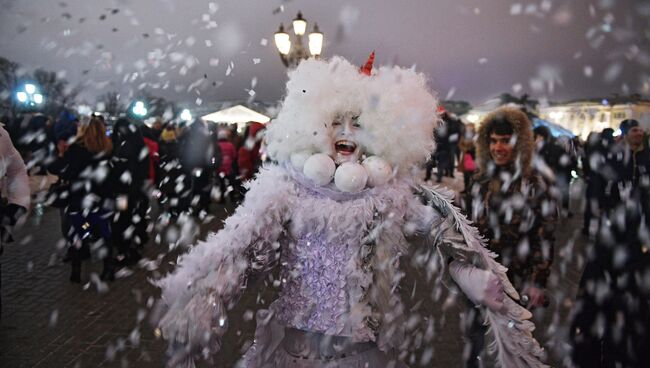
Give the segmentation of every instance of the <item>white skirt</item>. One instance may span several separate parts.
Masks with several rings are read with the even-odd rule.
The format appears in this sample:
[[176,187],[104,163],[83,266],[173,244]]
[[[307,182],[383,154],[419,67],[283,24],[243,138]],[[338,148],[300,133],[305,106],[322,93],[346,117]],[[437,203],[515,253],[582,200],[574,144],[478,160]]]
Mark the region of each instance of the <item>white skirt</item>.
[[[350,343],[348,338],[306,332],[302,333],[294,329],[288,329],[280,325],[274,320],[271,312],[267,310],[259,310],[256,315],[257,323],[254,342],[238,365],[242,368],[381,368],[408,368],[395,357],[380,350],[375,343]],[[336,346],[345,346],[340,351]]]

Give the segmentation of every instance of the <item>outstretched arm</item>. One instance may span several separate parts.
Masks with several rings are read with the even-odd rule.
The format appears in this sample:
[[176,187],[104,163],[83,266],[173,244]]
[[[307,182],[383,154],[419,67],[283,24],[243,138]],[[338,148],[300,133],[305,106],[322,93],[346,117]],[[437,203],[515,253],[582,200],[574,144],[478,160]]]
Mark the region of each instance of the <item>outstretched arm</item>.
[[220,346],[220,338],[225,332],[227,325],[226,311],[234,305],[244,288],[248,277],[251,273],[267,270],[277,258],[277,241],[283,230],[286,219],[291,186],[284,177],[282,170],[276,167],[266,169],[262,169],[256,180],[252,182],[244,202],[231,217],[227,219],[223,229],[197,245],[187,254],[179,258],[176,270],[155,283],[162,289],[162,300],[167,310],[160,320],[159,324],[163,337],[177,348],[172,359],[177,361],[190,358],[192,354],[202,351],[216,352]]
[[489,331],[493,341],[489,348],[490,353],[495,353],[498,367],[547,367],[540,360],[543,355],[543,350],[532,336],[534,324],[528,320],[532,317],[530,312],[516,303],[518,295],[506,276],[507,269],[494,260],[495,255],[486,248],[483,239],[478,232],[451,202],[453,194],[444,189],[419,186],[415,189],[433,211],[424,209],[418,204],[414,204],[411,213],[418,215],[426,215],[419,223],[414,219],[418,229],[424,236],[428,244],[434,247],[442,267],[473,302],[487,307],[484,311],[486,321],[489,325]]

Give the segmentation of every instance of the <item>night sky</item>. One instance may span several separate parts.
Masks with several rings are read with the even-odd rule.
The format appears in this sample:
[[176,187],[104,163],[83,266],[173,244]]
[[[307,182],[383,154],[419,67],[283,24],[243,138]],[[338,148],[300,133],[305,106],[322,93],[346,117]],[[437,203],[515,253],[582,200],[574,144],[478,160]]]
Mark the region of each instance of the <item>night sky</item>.
[[34,1],[0,0],[0,55],[24,65],[28,71],[38,67],[59,72],[74,84],[85,84],[82,100],[93,103],[96,96],[115,89],[126,98],[143,88],[154,94],[192,106],[199,99],[204,102],[246,99],[252,94],[260,101],[276,101],[282,97],[287,75],[273,43],[273,35],[282,21],[286,27],[301,9],[311,31],[314,20],[325,35],[324,56],[341,55],[361,65],[371,50],[377,50],[377,62],[413,66],[428,75],[431,87],[443,98],[464,99],[476,104],[504,92],[528,93],[537,98],[554,101],[640,92],[647,99],[650,89],[650,1],[630,0],[552,0],[530,1],[491,0],[300,1],[246,0],[212,1],[184,0],[44,0]]

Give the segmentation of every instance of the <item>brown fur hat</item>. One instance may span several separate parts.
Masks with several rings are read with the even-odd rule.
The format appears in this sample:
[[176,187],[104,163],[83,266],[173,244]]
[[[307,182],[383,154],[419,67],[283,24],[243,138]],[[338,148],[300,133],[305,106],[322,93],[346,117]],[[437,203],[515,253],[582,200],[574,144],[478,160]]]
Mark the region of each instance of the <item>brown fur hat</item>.
[[479,170],[479,174],[486,174],[488,165],[491,160],[489,149],[490,138],[489,133],[493,124],[498,120],[506,119],[512,125],[513,133],[516,137],[515,153],[515,157],[517,169],[521,171],[524,177],[531,173],[531,163],[534,147],[534,141],[532,128],[532,124],[525,113],[518,108],[508,107],[504,107],[496,110],[485,117],[478,130],[477,147],[477,154]]

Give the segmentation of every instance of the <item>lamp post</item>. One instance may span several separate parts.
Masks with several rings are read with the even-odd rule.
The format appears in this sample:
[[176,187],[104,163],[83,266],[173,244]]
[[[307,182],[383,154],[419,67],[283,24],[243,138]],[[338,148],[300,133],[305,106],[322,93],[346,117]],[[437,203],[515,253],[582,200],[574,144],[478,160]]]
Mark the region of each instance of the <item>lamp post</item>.
[[179,117],[181,118],[179,119],[186,122],[190,122],[192,119],[192,115],[189,109],[183,109]]
[[147,116],[148,112],[148,109],[144,102],[139,100],[135,100],[130,107],[128,111],[133,117],[139,120],[143,120]]
[[39,92],[37,86],[31,83],[25,83],[16,93],[16,98],[21,105],[28,109],[33,108],[42,104],[44,99],[43,95]]
[[307,59],[311,56],[317,58],[321,55],[324,37],[323,33],[319,29],[315,22],[312,32],[308,36],[308,50],[304,47],[302,38],[305,34],[307,27],[307,22],[303,17],[300,11],[292,22],[293,28],[295,35],[295,42],[292,43],[290,35],[285,31],[282,22],[274,36],[275,43],[282,61],[285,66],[291,68],[297,66],[302,60]]

